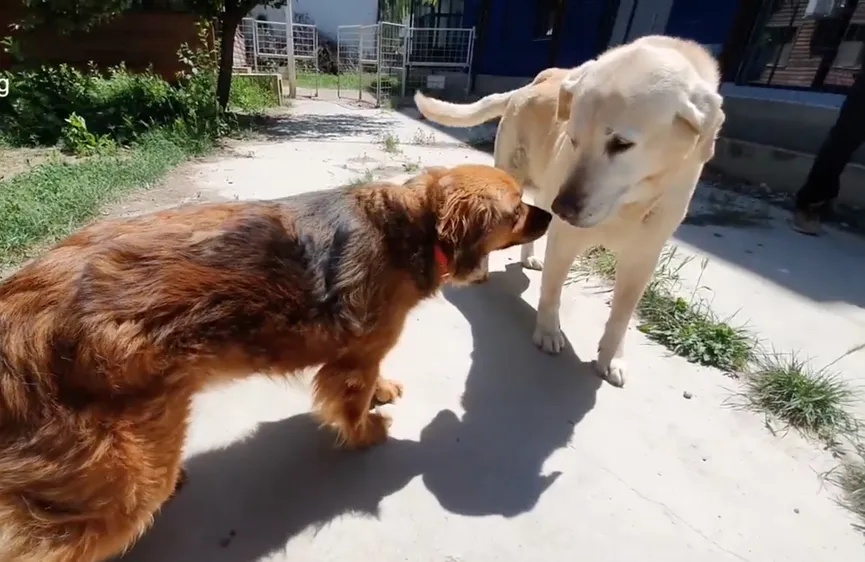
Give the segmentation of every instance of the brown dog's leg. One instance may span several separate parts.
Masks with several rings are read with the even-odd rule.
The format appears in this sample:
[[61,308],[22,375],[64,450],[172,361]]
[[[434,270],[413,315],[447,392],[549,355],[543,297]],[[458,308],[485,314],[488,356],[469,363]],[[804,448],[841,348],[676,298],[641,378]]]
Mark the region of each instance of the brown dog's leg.
[[372,364],[349,357],[344,357],[338,361],[323,365],[314,378],[314,403],[322,420],[334,426],[338,430],[342,442],[349,448],[363,448],[386,441],[390,418],[378,412],[370,412],[370,406],[378,388],[379,374],[379,363]]
[[178,474],[174,489],[167,501],[172,500],[177,494],[181,492],[188,479],[188,475],[185,468],[181,467]]
[[402,383],[391,379],[387,379],[379,377],[376,383],[373,401],[371,407],[393,403],[403,395],[403,387]]

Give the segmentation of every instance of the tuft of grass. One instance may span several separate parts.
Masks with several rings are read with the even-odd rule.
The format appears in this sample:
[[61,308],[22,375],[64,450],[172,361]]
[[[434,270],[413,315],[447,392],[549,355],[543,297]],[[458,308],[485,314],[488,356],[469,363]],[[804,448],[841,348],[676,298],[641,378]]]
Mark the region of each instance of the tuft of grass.
[[421,165],[420,164],[420,160],[416,161],[418,162],[405,162],[403,163],[403,167],[406,172],[414,172],[420,169]]
[[855,435],[858,430],[858,422],[848,410],[856,396],[850,386],[827,367],[817,370],[811,368],[808,361],[801,359],[797,353],[779,353],[774,351],[756,356],[744,377],[744,389],[741,396],[745,399],[745,406],[770,413],[785,424],[809,436],[818,438],[832,445],[836,444],[839,437]]
[[399,138],[395,134],[391,133],[387,133],[382,136],[380,140],[382,147],[384,151],[390,154],[397,154],[401,152],[400,143]]
[[433,132],[425,133],[422,128],[418,128],[415,132],[412,139],[412,144],[422,146],[431,145],[435,143],[435,135]]
[[349,186],[357,186],[362,185],[373,182],[376,179],[372,170],[367,169],[364,173],[348,183]]
[[[744,328],[733,326],[715,316],[705,301],[692,294],[690,299],[676,295],[680,282],[680,271],[691,259],[676,260],[677,249],[668,247],[664,250],[654,273],[637,308],[640,319],[638,329],[654,341],[692,362],[721,369],[730,372],[739,372],[745,368],[752,355],[754,340]],[[602,247],[596,247],[589,250],[585,256],[574,265],[569,283],[593,274],[611,282],[615,279],[616,263],[615,255]]]
[[208,143],[163,130],[157,129],[143,135],[130,148],[97,155],[74,162],[70,162],[55,158],[0,182],[0,266],[11,265],[25,258],[29,249],[39,243],[59,239],[98,214],[101,206],[129,190],[155,182],[173,167],[191,155],[201,153],[209,147]]
[[856,446],[855,455],[842,463],[840,467],[831,474],[830,480],[841,489],[843,495],[840,504],[858,516],[861,521],[860,530],[865,531],[865,445],[860,442]]

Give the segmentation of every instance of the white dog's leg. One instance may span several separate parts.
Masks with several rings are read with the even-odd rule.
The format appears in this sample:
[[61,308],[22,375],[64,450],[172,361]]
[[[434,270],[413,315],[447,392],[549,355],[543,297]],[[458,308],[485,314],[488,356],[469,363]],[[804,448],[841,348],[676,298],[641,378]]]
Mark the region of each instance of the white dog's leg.
[[555,216],[547,234],[547,241],[536,324],[533,339],[534,343],[546,353],[558,354],[564,346],[565,339],[560,327],[559,312],[562,290],[569,270],[574,260],[587,246],[586,237],[580,235],[577,230],[571,227]]
[[624,338],[631,318],[652,276],[660,254],[662,246],[656,249],[643,247],[638,249],[633,247],[617,256],[616,277],[611,309],[603,334],[598,346],[598,356],[595,367],[599,374],[615,386],[620,387],[624,385],[627,367],[624,357]]
[[[525,268],[533,270],[542,270],[543,266],[543,260],[535,255],[535,241],[521,245],[521,263]],[[545,210],[550,211],[551,200],[549,195],[542,189],[533,186],[530,188],[533,195],[533,204]]]
[[535,243],[534,241],[521,245],[521,263],[525,268],[533,270],[542,270],[543,266],[543,261],[535,255]]

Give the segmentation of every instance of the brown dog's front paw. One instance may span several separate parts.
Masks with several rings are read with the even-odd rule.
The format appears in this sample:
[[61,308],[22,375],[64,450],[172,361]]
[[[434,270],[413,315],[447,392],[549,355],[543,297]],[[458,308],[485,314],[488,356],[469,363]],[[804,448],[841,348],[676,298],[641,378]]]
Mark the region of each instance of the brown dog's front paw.
[[374,396],[374,404],[379,405],[390,404],[403,396],[403,384],[395,380],[379,378],[376,384],[376,388]]
[[365,420],[351,435],[347,435],[345,441],[345,446],[350,449],[362,449],[379,444],[387,440],[388,434],[388,430],[392,423],[391,417],[378,412],[372,412],[367,415]]

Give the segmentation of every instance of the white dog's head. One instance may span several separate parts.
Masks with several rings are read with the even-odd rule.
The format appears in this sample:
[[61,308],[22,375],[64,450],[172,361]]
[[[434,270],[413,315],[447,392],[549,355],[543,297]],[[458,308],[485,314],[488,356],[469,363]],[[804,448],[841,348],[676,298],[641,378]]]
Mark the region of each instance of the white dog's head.
[[577,227],[592,227],[604,221],[624,204],[656,200],[670,184],[672,175],[686,168],[693,169],[712,158],[716,136],[724,120],[721,97],[713,84],[697,71],[691,61],[675,50],[648,45],[632,44],[609,52],[576,68],[563,80],[558,98],[557,118],[564,122],[573,152],[572,166],[552,205],[552,209],[560,218]]

